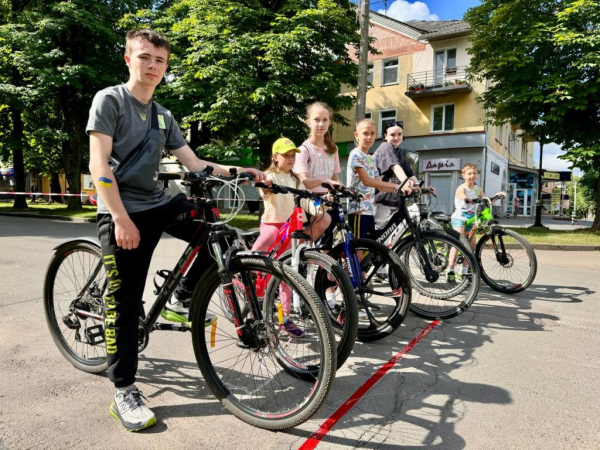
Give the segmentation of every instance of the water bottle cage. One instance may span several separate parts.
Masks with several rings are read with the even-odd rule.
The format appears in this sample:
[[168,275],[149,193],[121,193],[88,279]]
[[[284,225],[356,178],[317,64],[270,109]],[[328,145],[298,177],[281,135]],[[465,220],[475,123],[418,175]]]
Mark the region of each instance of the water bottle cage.
[[[161,270],[157,271],[154,277],[153,281],[154,287],[155,285],[154,295],[158,295],[164,285],[164,284],[169,276],[171,275],[172,271],[166,270]],[[157,276],[164,279],[163,283],[159,286],[159,285],[156,280]]]

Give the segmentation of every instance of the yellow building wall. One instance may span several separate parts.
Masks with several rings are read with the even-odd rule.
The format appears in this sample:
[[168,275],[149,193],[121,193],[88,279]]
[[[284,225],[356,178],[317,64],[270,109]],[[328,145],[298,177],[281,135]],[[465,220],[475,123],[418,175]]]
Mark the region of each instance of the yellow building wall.
[[[454,129],[449,133],[468,132],[477,132],[485,130],[485,111],[475,99],[487,89],[484,82],[471,82],[472,91],[468,93],[457,93],[446,96],[419,98],[414,100],[406,96],[407,86],[407,75],[414,72],[433,71],[434,65],[434,50],[453,48],[457,48],[457,66],[469,65],[470,57],[466,52],[469,45],[467,36],[432,42],[426,45],[424,50],[399,56],[399,63],[398,84],[381,86],[383,62],[381,59],[369,61],[373,64],[373,87],[367,91],[366,106],[366,111],[371,113],[380,134],[379,123],[380,118],[379,113],[383,110],[396,110],[396,119],[404,122],[404,132],[406,137],[439,134],[431,131],[432,105],[455,104],[455,116]],[[337,142],[352,141],[354,129],[355,109],[347,111],[338,111],[351,123],[349,127],[334,125],[333,139]],[[344,88],[343,92],[349,95],[356,95],[356,91]],[[504,149],[500,154],[506,154]],[[370,59],[375,58],[370,54]]]

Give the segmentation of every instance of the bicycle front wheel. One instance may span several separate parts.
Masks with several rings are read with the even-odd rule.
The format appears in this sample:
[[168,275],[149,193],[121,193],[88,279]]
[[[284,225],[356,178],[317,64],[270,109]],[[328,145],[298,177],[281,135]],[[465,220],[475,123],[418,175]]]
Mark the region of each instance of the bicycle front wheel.
[[[229,411],[245,422],[264,429],[277,430],[293,427],[309,419],[323,403],[331,387],[335,373],[336,358],[335,341],[328,316],[323,305],[305,279],[280,262],[260,257],[237,257],[232,261],[230,275],[237,285],[234,290],[239,306],[247,304],[243,324],[230,320],[231,314],[229,305],[224,312],[223,305],[229,304],[220,298],[222,282],[216,271],[209,272],[199,282],[193,296],[194,303],[192,325],[193,344],[197,361],[208,387]],[[301,307],[293,310],[294,329],[285,328],[281,322],[280,306],[274,296],[284,290],[290,295],[300,300]],[[238,333],[244,327],[248,333],[249,340],[243,343]],[[252,304],[261,301],[259,317],[254,317]]]
[[500,292],[512,294],[520,292],[528,288],[535,278],[537,271],[537,260],[533,247],[526,239],[514,231],[494,226],[490,234],[484,235],[477,244],[476,253],[481,269],[481,275],[485,283],[493,289]]
[[[421,239],[419,243],[415,242],[414,237],[401,243],[395,250],[404,264],[408,271],[413,289],[413,293],[410,309],[413,313],[423,318],[437,320],[451,318],[458,315],[470,307],[477,295],[480,286],[478,265],[472,252],[456,239],[442,232],[434,230],[421,231]],[[458,277],[454,280],[448,279],[446,273],[452,253],[462,256],[462,264],[457,266]],[[432,272],[429,279],[426,275],[424,254]],[[420,250],[417,245],[423,246]],[[467,273],[461,276],[463,272]]]
[[[329,256],[317,250],[305,250],[298,269],[301,276],[307,280],[322,302],[330,319],[336,340],[337,354],[337,370],[341,367],[350,355],[357,337],[358,321],[358,310],[357,299],[350,279],[339,263]],[[291,264],[291,250],[282,255],[279,259],[287,264]]]
[[102,261],[101,251],[99,247],[87,242],[77,241],[61,247],[52,258],[48,267],[44,287],[44,308],[46,319],[52,338],[62,355],[77,369],[90,373],[99,373],[108,369],[104,329],[104,317],[103,294],[107,285],[106,276]]
[[399,258],[387,247],[370,239],[353,239],[350,243],[351,255],[345,255],[344,244],[340,244],[332,250],[331,255],[334,259],[340,261],[344,268],[350,273],[349,265],[352,258],[362,257],[360,264],[361,273],[357,275],[360,281],[356,292],[359,309],[359,322],[357,335],[358,341],[369,342],[384,338],[399,328],[406,316],[411,299],[411,283]]

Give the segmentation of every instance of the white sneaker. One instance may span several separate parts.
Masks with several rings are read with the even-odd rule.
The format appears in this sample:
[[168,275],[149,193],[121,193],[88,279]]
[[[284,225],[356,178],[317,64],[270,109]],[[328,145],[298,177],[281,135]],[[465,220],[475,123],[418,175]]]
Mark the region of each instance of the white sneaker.
[[336,300],[336,296],[335,292],[326,292],[326,298],[328,306],[333,310],[334,310],[339,306]]
[[374,282],[381,283],[385,282],[387,279],[388,272],[386,264],[378,269],[373,279]]
[[145,398],[135,385],[133,385],[124,390],[117,390],[114,400],[110,407],[110,414],[114,417],[120,420],[125,429],[129,431],[138,431],[155,425],[157,421],[155,415],[144,403],[142,398]]
[[358,310],[359,321],[369,321],[369,318],[365,310],[360,308]]
[[180,300],[176,298],[175,292],[169,300],[165,308],[170,311],[174,312],[185,317],[188,317],[191,302],[191,298]]

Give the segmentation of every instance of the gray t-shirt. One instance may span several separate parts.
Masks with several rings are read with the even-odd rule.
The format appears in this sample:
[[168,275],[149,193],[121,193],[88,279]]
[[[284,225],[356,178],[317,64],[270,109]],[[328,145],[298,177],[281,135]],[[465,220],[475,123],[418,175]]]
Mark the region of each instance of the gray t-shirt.
[[[141,144],[151,127],[152,102],[144,104],[131,95],[125,84],[107,88],[97,93],[91,106],[86,132],[95,131],[111,136],[113,140],[112,156],[121,162],[131,152]],[[162,183],[157,183],[154,191],[150,193],[144,193],[124,187],[119,187],[119,192],[127,213],[134,213],[150,209],[169,202],[170,196],[167,191],[162,187]],[[163,148],[170,151],[179,149],[187,144],[177,124],[170,111],[157,104],[160,139],[160,145],[158,151],[162,152]],[[99,196],[98,201],[98,213],[109,213],[108,209]],[[143,156],[160,162],[160,156],[156,155],[144,154]],[[156,172],[159,168],[156,163]]]

